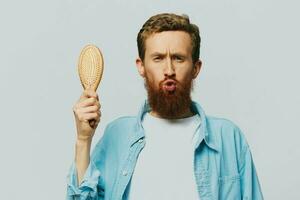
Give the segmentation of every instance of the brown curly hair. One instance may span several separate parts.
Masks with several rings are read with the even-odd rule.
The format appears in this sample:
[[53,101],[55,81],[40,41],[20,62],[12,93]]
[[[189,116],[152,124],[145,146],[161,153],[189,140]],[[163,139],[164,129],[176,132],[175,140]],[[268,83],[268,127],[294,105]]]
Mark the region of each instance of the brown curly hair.
[[137,42],[139,57],[143,60],[144,60],[145,52],[145,42],[148,37],[153,34],[165,31],[184,31],[188,33],[190,35],[192,44],[192,55],[193,63],[194,63],[199,59],[200,51],[200,44],[201,40],[198,26],[194,24],[191,24],[188,16],[186,15],[178,15],[171,13],[161,13],[163,14],[158,14],[151,17],[146,21],[140,30],[137,37]]

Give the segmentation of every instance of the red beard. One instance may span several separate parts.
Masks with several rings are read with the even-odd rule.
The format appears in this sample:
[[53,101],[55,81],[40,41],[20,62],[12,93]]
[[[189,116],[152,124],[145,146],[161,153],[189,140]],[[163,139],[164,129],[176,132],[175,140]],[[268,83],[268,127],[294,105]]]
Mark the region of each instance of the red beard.
[[[193,81],[192,77],[188,77],[182,84],[176,80],[172,78],[167,78],[159,83],[159,89],[157,90],[154,84],[149,79],[146,74],[144,85],[147,91],[148,95],[148,101],[150,106],[152,110],[158,113],[160,117],[169,119],[174,118],[178,118],[184,114],[190,107],[192,102],[190,94],[193,89]],[[163,81],[173,79],[176,83],[176,90],[171,92],[163,89]]]

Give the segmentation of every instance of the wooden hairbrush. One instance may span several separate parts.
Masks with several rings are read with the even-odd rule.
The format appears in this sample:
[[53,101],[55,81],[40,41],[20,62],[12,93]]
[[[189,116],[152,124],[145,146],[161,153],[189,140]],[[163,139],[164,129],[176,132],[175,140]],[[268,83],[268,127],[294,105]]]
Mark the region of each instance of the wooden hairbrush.
[[[78,71],[81,83],[85,91],[85,89],[87,89],[91,88],[95,91],[96,91],[102,78],[103,71],[104,67],[104,63],[102,54],[99,48],[94,45],[86,45],[82,50],[80,54],[78,65]],[[90,120],[89,123],[92,128],[95,124],[95,120]]]
[[98,87],[102,77],[104,66],[103,57],[101,52],[99,48],[94,45],[86,45],[82,50],[80,54],[78,65],[78,71],[80,79],[80,80],[84,89],[92,88],[95,92],[96,91]]

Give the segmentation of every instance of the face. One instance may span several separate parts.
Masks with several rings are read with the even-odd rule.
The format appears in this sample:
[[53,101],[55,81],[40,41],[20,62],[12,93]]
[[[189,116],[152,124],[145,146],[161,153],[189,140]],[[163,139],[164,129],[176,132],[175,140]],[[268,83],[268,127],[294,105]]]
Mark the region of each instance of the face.
[[145,80],[145,86],[147,90],[149,103],[153,111],[158,112],[159,115],[166,118],[175,118],[183,114],[189,107],[191,102],[190,93],[191,92],[193,79],[197,77],[201,67],[201,61],[199,60],[193,63],[192,56],[192,45],[190,35],[183,31],[165,31],[160,33],[156,33],[147,38],[145,44],[145,56],[143,62],[139,57],[136,61],[137,67],[140,74]]

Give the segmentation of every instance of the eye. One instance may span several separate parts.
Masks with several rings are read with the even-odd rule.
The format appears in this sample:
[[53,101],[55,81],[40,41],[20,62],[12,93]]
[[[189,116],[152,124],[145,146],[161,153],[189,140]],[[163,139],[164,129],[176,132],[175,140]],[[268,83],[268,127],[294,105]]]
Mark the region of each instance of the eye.
[[178,62],[183,62],[185,60],[180,56],[174,56],[174,60]]
[[162,60],[163,59],[159,56],[156,56],[152,59],[156,62],[158,62]]

